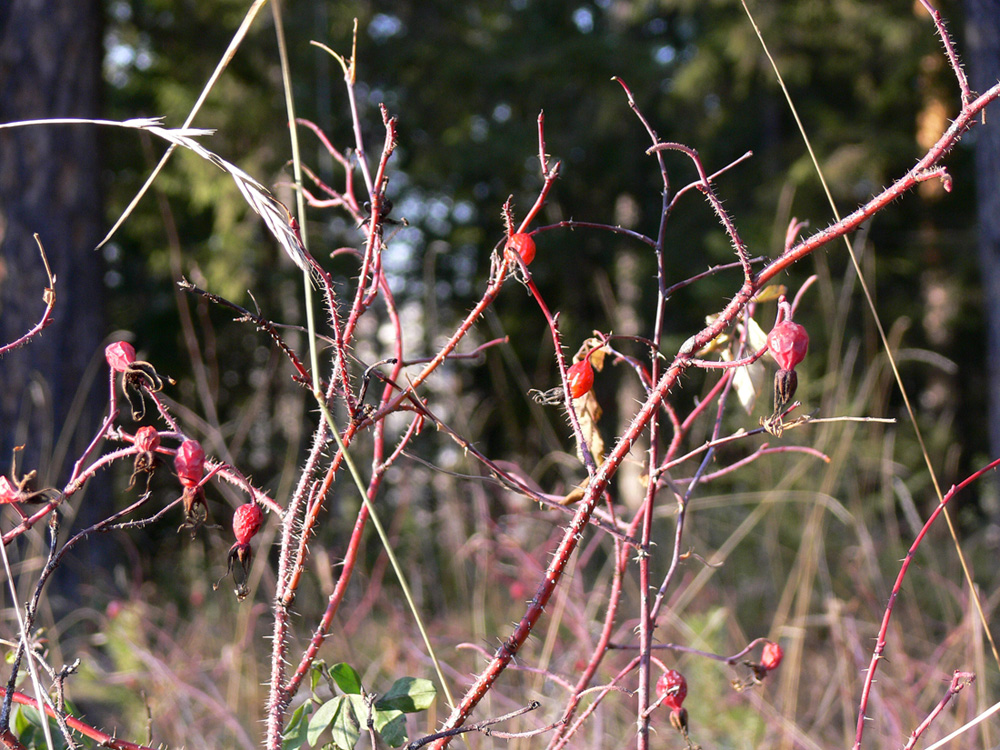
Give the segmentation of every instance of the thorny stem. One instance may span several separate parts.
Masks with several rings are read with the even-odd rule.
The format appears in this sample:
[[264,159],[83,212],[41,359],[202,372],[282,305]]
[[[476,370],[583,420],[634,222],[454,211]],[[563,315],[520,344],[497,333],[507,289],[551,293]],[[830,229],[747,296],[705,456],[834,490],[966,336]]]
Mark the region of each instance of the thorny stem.
[[706,197],[731,240],[746,278],[751,278],[753,273],[748,250],[739,235],[731,219],[711,186],[711,179],[707,174],[696,150],[680,143],[664,143],[660,142],[648,149],[646,153],[657,153],[667,150],[675,150],[684,153],[692,160],[701,179],[698,183],[694,184]]
[[[110,748],[112,750],[154,750],[156,749],[130,742],[107,734],[73,717],[67,715],[63,717],[70,728],[95,741],[102,747]],[[38,709],[38,705],[35,699],[17,691],[10,691],[9,695],[15,703]],[[56,711],[48,705],[43,706],[46,714],[53,718],[57,717]],[[0,692],[6,701],[8,695],[8,691],[0,686]]]
[[[726,223],[724,212],[719,214],[736,246],[746,277],[740,288],[715,320],[686,342],[658,382],[648,398],[589,483],[572,523],[565,533],[527,611],[510,636],[498,650],[490,664],[479,676],[448,720],[446,727],[460,726],[489,690],[531,632],[560,579],[570,556],[575,549],[588,519],[611,478],[684,370],[689,366],[692,355],[729,327],[761,287],[778,273],[828,242],[847,233],[919,182],[918,174],[930,168],[951,149],[962,133],[974,124],[974,118],[988,103],[1000,96],[1000,83],[966,107],[946,133],[914,169],[848,217],[806,239],[767,266],[754,277],[749,271],[748,256],[731,223]],[[710,186],[704,181],[705,195],[713,195]],[[436,749],[448,744],[446,739],[435,744]],[[672,148],[673,144],[664,144],[663,148]]]
[[[437,748],[448,743],[526,640],[559,583],[586,525],[593,522],[600,500],[608,498],[608,484],[642,432],[649,428],[649,483],[644,503],[626,533],[616,535],[614,578],[601,637],[566,706],[561,722],[569,722],[607,650],[616,646],[610,642],[629,551],[637,545],[634,533],[643,526],[638,544],[641,594],[638,655],[571,726],[560,726],[552,747],[562,747],[618,681],[638,667],[639,749],[648,748],[649,688],[653,649],[667,648],[694,653],[694,649],[652,644],[655,621],[680,555],[684,510],[695,486],[713,477],[705,471],[714,446],[730,438],[718,439],[719,419],[699,470],[688,482],[677,521],[671,566],[654,601],[649,598],[651,525],[657,494],[669,467],[696,454],[674,458],[695,419],[716,401],[720,417],[732,380],[726,371],[705,400],[681,421],[666,398],[686,368],[715,366],[692,356],[735,322],[758,290],[771,279],[830,240],[850,232],[912,186],[929,179],[950,179],[938,164],[989,103],[1000,97],[1000,83],[975,100],[936,9],[921,0],[932,16],[961,89],[963,110],[938,142],[908,173],[849,216],[793,245],[791,231],[785,251],[754,275],[754,263],[711,185],[714,178],[746,157],[709,176],[694,149],[678,144],[660,142],[623,82],[630,104],[651,137],[663,180],[663,207],[657,240],[621,227],[570,221],[542,228],[595,228],[622,234],[653,247],[657,257],[659,291],[650,379],[644,403],[601,466],[594,465],[571,407],[568,412],[591,479],[524,616],[449,719],[445,733],[434,740]],[[335,373],[319,396],[325,407],[341,395],[353,415],[356,411],[346,361],[358,320],[382,290],[395,332],[396,362],[385,383],[378,409],[370,416],[351,422],[341,438],[346,447],[363,427],[373,426],[372,476],[365,497],[374,500],[387,467],[399,458],[425,418],[441,425],[416,393],[418,388],[453,351],[503,287],[512,266],[506,254],[497,258],[483,297],[448,341],[407,386],[398,385],[403,367],[402,330],[381,265],[383,209],[387,164],[396,143],[395,120],[382,110],[387,139],[374,177],[367,166],[354,87],[356,48],[348,64],[343,59],[359,166],[372,205],[358,286],[343,330],[338,324],[337,301],[327,274],[325,297],[335,335]],[[307,546],[345,453],[340,449],[328,463],[324,478],[318,479],[330,429],[321,420],[294,494],[284,512],[269,498],[272,509],[282,512],[268,732],[271,747],[279,745],[283,712],[311,666],[350,581],[368,517],[368,503],[361,504],[344,558],[344,565],[325,612],[292,677],[283,681],[290,623],[288,614],[306,564]],[[696,188],[704,193],[736,248],[739,262],[718,267],[666,289],[662,254],[667,219],[682,194]],[[742,286],[716,320],[686,342],[668,366],[658,363],[665,302],[680,286],[733,266],[744,271]],[[112,376],[109,415],[74,467],[71,479],[59,496],[3,536],[4,545],[49,514],[99,469],[136,452],[133,447],[112,451],[87,466],[87,458],[111,432],[117,410]],[[910,561],[933,521],[957,492],[1000,463],[999,459],[949,491],[912,544],[890,596],[862,696],[855,747],[859,747],[874,673],[884,652],[889,619]],[[66,551],[86,534],[124,526],[114,522],[146,502],[146,498],[74,536],[58,551],[54,535],[48,564],[38,582],[28,616],[32,618],[42,588]],[[545,184],[517,230],[524,231],[537,216],[558,174],[559,164],[548,165],[542,115],[538,115],[539,161]],[[694,162],[699,178],[671,195],[663,151],[680,150]],[[405,407],[417,415],[394,451],[385,459],[384,417]],[[345,190],[341,194],[317,183],[356,216],[359,210],[353,191],[351,161],[333,148],[317,128],[311,127],[346,171]],[[549,325],[568,407],[565,360],[560,345],[557,317],[550,314],[525,267],[520,268]],[[109,747],[138,748],[142,746],[111,738],[67,716],[66,724]],[[531,497],[533,490],[464,443],[502,482]],[[49,321],[55,296],[48,294],[42,319],[26,336],[0,349],[0,355],[34,337]],[[661,406],[671,421],[675,433],[661,458],[657,446]],[[964,683],[953,682],[947,697],[914,733],[910,745]],[[12,701],[33,706],[32,699],[10,690],[5,692],[5,721]],[[258,498],[265,497],[228,466],[228,477]],[[180,431],[161,402],[153,396],[161,415],[176,433]],[[301,378],[310,375],[292,354],[291,360]],[[6,732],[2,741],[15,748],[20,743]],[[772,450],[762,446],[744,462]],[[259,325],[268,321],[248,314],[248,319]],[[46,264],[51,290],[55,280]],[[282,346],[272,326],[268,333]],[[465,440],[448,430],[461,445]]]
[[51,270],[45,251],[38,234],[33,235],[38,247],[49,285],[44,289],[43,298],[46,306],[38,322],[26,333],[11,343],[0,345],[0,357],[7,353],[24,345],[52,323],[52,313],[56,302],[55,285],[56,279]]
[[979,479],[989,471],[1000,466],[1000,457],[949,489],[916,536],[902,563],[887,604],[877,638],[876,645],[865,678],[859,708],[854,750],[859,750],[865,726],[867,708],[876,671],[885,651],[888,628],[895,601],[899,595],[904,578],[916,552],[934,522],[957,493]]
[[629,547],[624,546],[620,541],[615,540],[615,554],[616,562],[603,625],[599,639],[592,652],[591,657],[573,689],[562,716],[562,725],[549,743],[549,750],[560,750],[570,739],[569,724],[575,713],[583,693],[591,683],[610,645],[618,608],[621,598],[624,573],[627,566]]
[[923,175],[937,165],[955,146],[964,134],[975,125],[979,115],[985,107],[1000,97],[1000,82],[963,107],[942,136],[914,166],[891,185],[854,211],[828,227],[811,235],[774,260],[758,273],[753,281],[757,289],[764,287],[769,281],[792,265],[832,240],[850,233],[889,204],[923,181]]
[[939,11],[927,0],[919,0],[931,17],[944,48],[947,58],[958,83],[963,106],[967,106],[974,96],[970,88],[969,83],[955,49],[954,44]]
[[912,733],[903,750],[912,750],[923,733],[940,714],[952,698],[977,679],[975,673],[960,671],[955,671],[946,693],[931,712]]

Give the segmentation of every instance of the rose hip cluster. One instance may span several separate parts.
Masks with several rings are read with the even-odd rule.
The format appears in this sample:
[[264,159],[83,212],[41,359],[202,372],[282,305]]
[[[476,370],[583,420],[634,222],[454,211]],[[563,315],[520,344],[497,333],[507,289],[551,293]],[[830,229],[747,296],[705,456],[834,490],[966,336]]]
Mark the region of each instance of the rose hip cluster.
[[[206,480],[204,450],[198,440],[184,439],[177,448],[173,461],[176,475],[183,488],[184,522],[178,530],[189,529],[193,532],[208,520],[208,509],[204,496],[203,485]],[[152,395],[162,388],[163,382],[151,364],[136,360],[135,348],[127,342],[119,341],[106,346],[105,355],[113,380],[118,374],[122,374],[122,388],[133,410],[133,418],[137,421],[144,417],[144,394]],[[250,541],[261,527],[263,516],[262,508],[256,503],[248,503],[237,508],[233,518],[233,530],[236,541],[229,550],[227,575],[232,573],[236,582],[236,592],[239,599],[244,599],[248,592],[247,584],[252,558]],[[134,485],[137,476],[141,473],[151,475],[157,464],[156,454],[160,451],[161,436],[154,426],[144,426],[137,429],[133,438],[136,456],[129,489]],[[30,476],[21,483],[14,485],[5,477],[0,477],[0,502],[23,502],[30,498],[24,488]]]
[[[688,737],[688,712],[683,706],[688,690],[687,682],[683,674],[673,668],[662,673],[656,683],[656,695],[659,702],[670,709],[669,721],[672,727],[682,734],[689,748],[694,747]],[[760,664],[745,662],[754,671],[754,680],[745,684],[734,683],[734,687],[739,690],[761,682],[768,672],[778,668],[783,658],[783,651],[780,645],[774,642],[768,641],[764,645]]]

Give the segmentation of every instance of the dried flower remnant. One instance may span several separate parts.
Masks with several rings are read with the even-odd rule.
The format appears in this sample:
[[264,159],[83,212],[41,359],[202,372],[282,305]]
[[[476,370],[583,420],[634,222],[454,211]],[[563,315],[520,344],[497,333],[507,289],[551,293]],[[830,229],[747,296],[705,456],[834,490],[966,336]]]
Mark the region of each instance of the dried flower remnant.
[[[227,576],[232,572],[236,585],[235,593],[240,601],[246,598],[248,591],[247,583],[252,559],[252,549],[249,542],[257,533],[262,525],[263,515],[261,508],[258,504],[252,502],[240,506],[236,510],[233,517],[233,531],[236,541],[229,550]],[[221,581],[215,584],[216,590]]]
[[148,362],[136,360],[134,347],[127,342],[119,341],[107,346],[105,350],[106,360],[113,373],[122,373],[122,391],[132,411],[132,416],[135,421],[141,421],[145,415],[145,402],[144,391],[153,394],[163,389],[163,380],[157,373],[153,365]]
[[31,487],[37,474],[35,469],[19,477],[17,470],[17,455],[25,446],[16,446],[13,451],[10,476],[0,476],[0,504],[12,504],[23,517],[24,513],[20,511],[19,505],[25,503],[34,503],[47,502],[60,494],[56,488],[47,488],[35,491]]

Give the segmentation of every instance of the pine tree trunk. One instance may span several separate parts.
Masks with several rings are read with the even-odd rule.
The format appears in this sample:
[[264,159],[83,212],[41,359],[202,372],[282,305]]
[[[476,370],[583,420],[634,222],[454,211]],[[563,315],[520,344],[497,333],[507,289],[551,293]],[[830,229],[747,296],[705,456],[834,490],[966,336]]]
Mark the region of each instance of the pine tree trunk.
[[[983,294],[987,326],[990,456],[1000,456],[1000,109],[992,106],[986,113],[986,123],[977,127],[975,134],[979,257],[983,276]],[[967,0],[967,56],[970,74],[970,84],[974,91],[981,92],[995,84],[1000,77],[1000,0]]]
[[[8,353],[0,362],[0,473],[7,474],[12,446],[23,444],[22,470],[38,469],[40,484],[59,487],[67,480],[72,464],[93,436],[102,419],[105,371],[95,366],[105,332],[101,256],[95,249],[103,225],[98,148],[99,131],[94,125],[29,126],[0,131],[0,340],[7,344],[23,335],[37,322],[44,308],[42,297],[47,281],[33,234],[38,233],[57,279],[53,323],[26,346]],[[100,0],[0,0],[0,122],[42,118],[99,116],[102,75],[102,6]],[[107,492],[101,492],[91,501],[106,501]]]

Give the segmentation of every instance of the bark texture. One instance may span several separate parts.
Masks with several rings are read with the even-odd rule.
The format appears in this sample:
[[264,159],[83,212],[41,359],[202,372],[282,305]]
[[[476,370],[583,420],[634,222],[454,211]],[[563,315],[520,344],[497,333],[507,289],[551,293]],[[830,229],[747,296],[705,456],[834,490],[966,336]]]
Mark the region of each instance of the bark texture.
[[[983,277],[983,293],[988,335],[989,415],[990,456],[1000,456],[1000,109],[993,107],[986,112],[985,123],[975,129],[975,151],[979,258]],[[972,89],[978,93],[986,90],[1000,79],[1000,0],[966,0],[967,28],[966,52]]]
[[[102,387],[93,388],[93,376],[103,371],[93,368],[89,385],[83,375],[98,352],[105,332],[101,257],[95,250],[103,226],[97,127],[76,125],[29,127],[0,131],[0,337],[6,344],[25,334],[38,320],[44,308],[42,297],[47,281],[33,235],[38,232],[57,278],[54,322],[27,346],[8,353],[0,362],[0,471],[7,472],[11,447],[24,444],[23,469],[39,469],[39,479],[52,485],[67,481],[69,466],[100,424]],[[102,39],[102,10],[100,0],[9,0],[0,3],[0,122],[57,117],[98,117],[100,108]]]

